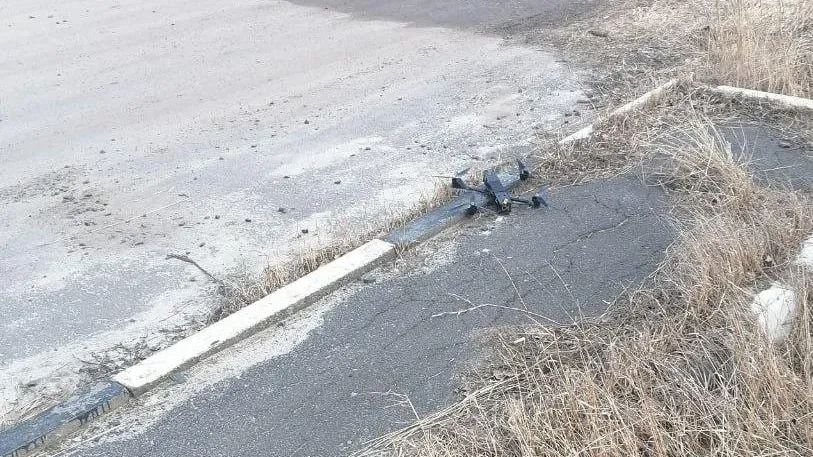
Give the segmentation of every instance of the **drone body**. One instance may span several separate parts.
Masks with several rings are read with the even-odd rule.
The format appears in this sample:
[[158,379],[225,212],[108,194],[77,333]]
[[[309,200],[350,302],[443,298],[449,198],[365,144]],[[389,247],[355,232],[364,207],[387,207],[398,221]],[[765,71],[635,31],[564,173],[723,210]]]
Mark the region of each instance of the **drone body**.
[[[500,179],[499,174],[493,170],[486,170],[483,174],[483,185],[478,187],[473,187],[466,184],[463,179],[458,177],[452,178],[452,188],[475,192],[482,194],[488,197],[490,203],[496,207],[498,213],[505,214],[511,211],[513,202],[523,203],[535,208],[542,206],[548,207],[545,189],[543,186],[536,194],[529,199],[514,197],[509,194],[506,187]],[[521,160],[517,160],[520,180],[526,180],[530,177],[530,173],[527,167]],[[466,209],[466,214],[471,215],[475,214],[480,208],[473,203]]]

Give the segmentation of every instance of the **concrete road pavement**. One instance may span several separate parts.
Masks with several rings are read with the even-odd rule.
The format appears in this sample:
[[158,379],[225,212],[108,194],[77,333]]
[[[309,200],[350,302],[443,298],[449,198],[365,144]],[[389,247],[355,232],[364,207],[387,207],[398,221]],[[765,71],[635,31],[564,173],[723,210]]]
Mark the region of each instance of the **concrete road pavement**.
[[501,220],[488,216],[446,233],[392,268],[376,272],[374,284],[360,284],[331,297],[279,327],[260,334],[191,369],[174,385],[154,391],[104,418],[53,454],[61,456],[279,456],[338,456],[348,454],[368,440],[399,427],[454,400],[458,375],[479,355],[476,344],[483,331],[495,326],[529,323],[528,316],[520,312],[486,307],[460,315],[431,316],[461,310],[485,303],[527,309],[563,323],[580,314],[595,315],[627,287],[640,282],[656,268],[673,236],[659,188],[645,186],[633,179],[617,178],[557,189],[551,196],[550,210],[518,209]]
[[147,335],[160,347],[162,332],[201,317],[212,304],[205,278],[190,265],[165,259],[167,253],[186,253],[219,277],[244,267],[252,272],[285,258],[296,247],[328,241],[337,225],[374,224],[385,208],[408,204],[430,185],[429,175],[450,173],[480,161],[497,160],[517,146],[528,150],[534,131],[558,128],[579,97],[580,73],[546,51],[505,44],[499,35],[486,33],[501,23],[541,15],[560,18],[571,2],[298,1],[242,0],[233,2],[184,0],[169,2],[125,0],[111,4],[93,1],[10,0],[0,6],[0,236],[0,417],[18,394],[47,387],[57,394],[71,385],[82,358],[95,351]]

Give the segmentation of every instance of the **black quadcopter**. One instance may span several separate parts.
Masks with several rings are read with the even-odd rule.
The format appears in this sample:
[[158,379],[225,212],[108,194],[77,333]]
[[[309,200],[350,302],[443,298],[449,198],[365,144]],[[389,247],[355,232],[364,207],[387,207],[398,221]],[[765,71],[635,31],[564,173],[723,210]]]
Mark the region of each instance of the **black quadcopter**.
[[[452,188],[475,192],[483,195],[488,199],[488,203],[493,204],[497,209],[497,213],[503,214],[511,212],[513,202],[523,203],[535,208],[542,206],[548,207],[546,191],[544,186],[534,195],[529,199],[511,196],[508,192],[505,184],[501,181],[498,173],[494,170],[487,170],[483,172],[483,185],[476,187],[468,186],[461,177],[452,177]],[[521,160],[517,160],[519,175],[519,179],[523,181],[527,180],[530,176],[530,172],[527,167]],[[466,215],[473,215],[481,208],[472,201],[466,211]]]

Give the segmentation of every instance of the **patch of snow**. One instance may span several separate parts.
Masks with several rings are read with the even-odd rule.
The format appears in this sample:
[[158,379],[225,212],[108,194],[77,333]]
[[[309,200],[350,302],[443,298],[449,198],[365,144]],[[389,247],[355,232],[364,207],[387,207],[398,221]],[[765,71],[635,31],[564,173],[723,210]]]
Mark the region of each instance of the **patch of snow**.
[[797,259],[797,263],[804,266],[809,270],[813,270],[813,236],[811,236],[802,243],[801,251]]
[[758,315],[758,322],[764,333],[774,342],[781,342],[785,340],[789,334],[796,311],[796,297],[794,291],[791,290],[778,283],[774,283],[770,288],[756,295],[751,305],[751,310]]

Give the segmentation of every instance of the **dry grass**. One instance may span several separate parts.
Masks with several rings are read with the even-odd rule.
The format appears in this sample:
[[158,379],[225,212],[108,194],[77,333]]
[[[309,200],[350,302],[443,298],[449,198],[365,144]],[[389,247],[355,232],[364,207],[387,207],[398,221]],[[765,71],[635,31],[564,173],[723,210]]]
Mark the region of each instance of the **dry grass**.
[[722,82],[732,85],[796,96],[809,97],[813,94],[813,4],[808,0],[727,0],[716,2],[711,10],[712,15],[707,35],[704,64],[709,75]]
[[422,194],[413,206],[405,208],[387,208],[384,216],[365,218],[361,223],[357,218],[353,220],[336,220],[333,227],[322,227],[327,236],[318,238],[313,242],[299,244],[285,261],[266,267],[259,276],[244,273],[235,275],[223,281],[219,289],[222,298],[221,302],[212,312],[208,318],[209,322],[217,321],[262,298],[283,286],[311,272],[372,239],[382,235],[395,228],[400,227],[417,217],[451,199],[453,190],[445,184],[438,183],[430,191]]
[[[641,171],[645,180],[662,186],[678,201],[681,233],[667,253],[665,262],[647,285],[620,300],[621,307],[601,319],[566,327],[543,325],[504,331],[491,366],[485,367],[472,380],[465,399],[402,430],[378,439],[358,455],[489,456],[670,456],[813,455],[813,278],[792,262],[800,243],[813,229],[813,202],[803,193],[763,186],[754,181],[747,168],[747,157],[734,156],[710,121],[694,110],[695,100],[678,94],[664,115],[653,118],[647,113],[611,124],[596,140],[583,145],[581,151],[569,149],[542,157],[543,170],[560,166],[553,158],[569,160],[590,159],[584,167],[589,178],[615,172],[602,166]],[[787,342],[773,345],[762,334],[748,308],[752,291],[765,281],[779,278],[792,285],[799,296],[797,322]]]
[[[593,104],[612,106],[629,99],[631,94],[641,93],[670,78],[692,74],[704,82],[737,86],[813,98],[813,4],[808,0],[673,0],[652,1],[609,0],[571,23],[556,29],[535,29],[521,33],[522,39],[536,45],[553,43],[557,52],[564,48],[582,64],[595,67],[598,73],[592,84],[592,99]],[[605,36],[596,36],[589,31],[601,31]]]

